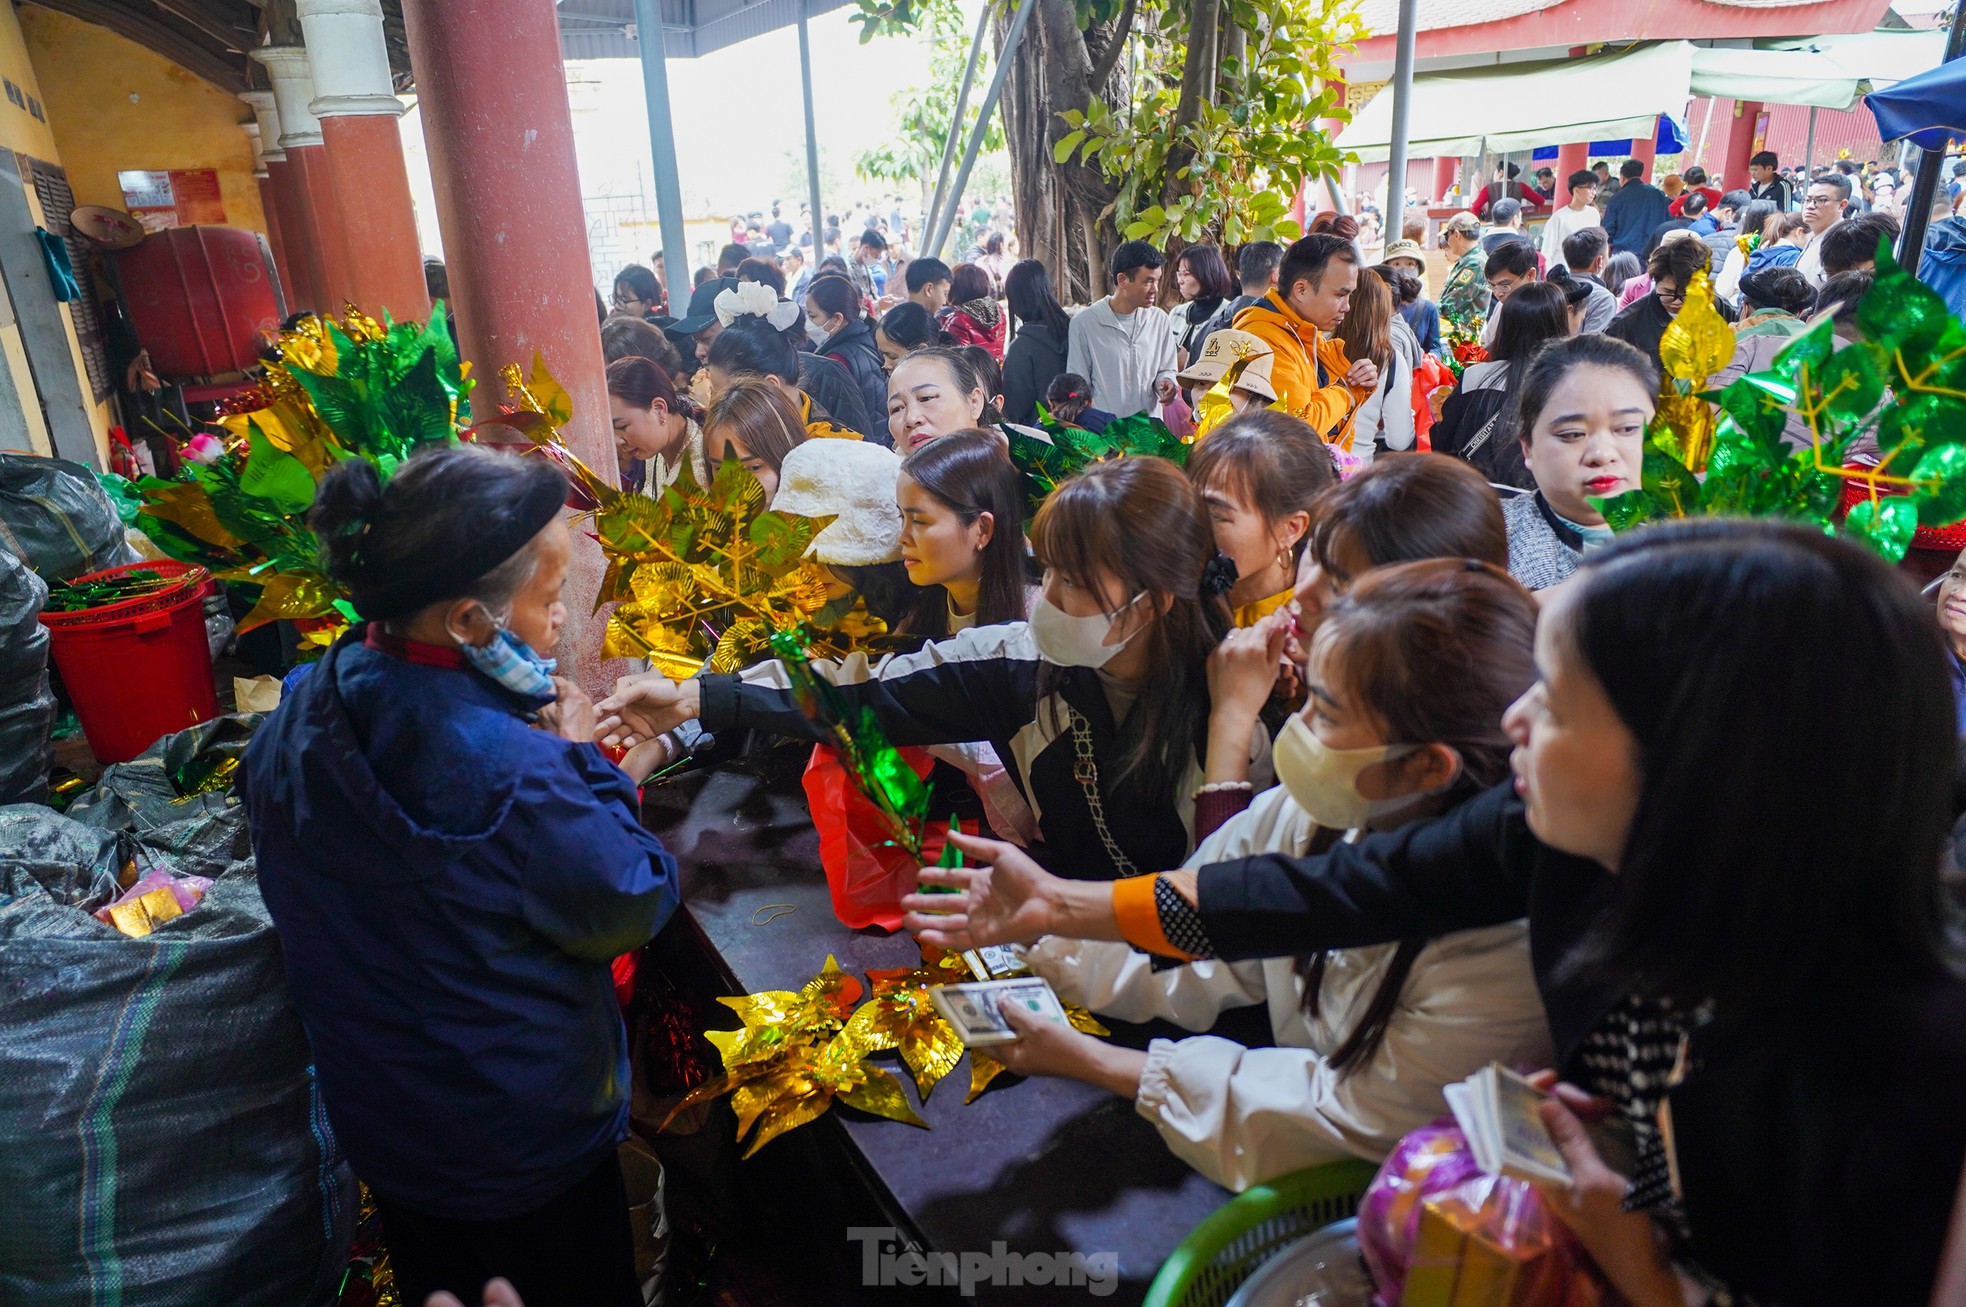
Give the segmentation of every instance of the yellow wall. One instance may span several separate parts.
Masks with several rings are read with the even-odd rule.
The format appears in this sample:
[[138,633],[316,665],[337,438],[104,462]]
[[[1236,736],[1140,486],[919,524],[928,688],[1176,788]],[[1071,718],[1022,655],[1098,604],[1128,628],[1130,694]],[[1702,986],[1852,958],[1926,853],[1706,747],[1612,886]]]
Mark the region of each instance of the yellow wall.
[[[43,96],[24,35],[11,4],[0,4],[0,74],[42,103],[45,122],[0,96],[0,147],[48,162],[62,163],[52,126],[53,110]],[[18,326],[11,321],[0,329],[0,357],[11,372],[23,406],[28,447],[42,453],[52,452],[46,425],[35,396],[35,390]],[[71,316],[65,313],[75,372],[87,400],[86,375]],[[93,406],[100,453],[105,452],[109,412],[107,404]],[[26,191],[30,208],[40,220],[38,198],[30,181]],[[20,442],[0,440],[0,446]]]
[[[19,9],[19,27],[44,94],[42,98],[77,203],[125,207],[117,173],[124,170],[217,169],[227,225],[266,230],[250,142],[240,126],[252,118],[249,108],[231,94],[141,46],[94,24],[28,3]],[[0,99],[0,120],[29,117]],[[0,29],[0,65],[6,60],[6,37]]]

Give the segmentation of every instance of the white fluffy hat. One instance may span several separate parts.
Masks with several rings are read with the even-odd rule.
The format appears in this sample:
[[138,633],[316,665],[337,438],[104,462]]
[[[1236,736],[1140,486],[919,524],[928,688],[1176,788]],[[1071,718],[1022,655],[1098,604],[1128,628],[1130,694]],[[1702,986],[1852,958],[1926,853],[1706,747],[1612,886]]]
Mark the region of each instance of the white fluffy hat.
[[798,444],[787,454],[779,471],[779,487],[770,504],[772,510],[803,517],[836,517],[815,536],[805,553],[822,563],[844,566],[866,566],[899,560],[902,519],[896,501],[896,482],[902,459],[891,450],[869,442],[819,438]]
[[740,316],[758,316],[765,319],[775,330],[784,331],[801,315],[798,305],[789,300],[780,300],[770,286],[754,282],[741,282],[718,293],[712,305],[721,326],[728,327]]

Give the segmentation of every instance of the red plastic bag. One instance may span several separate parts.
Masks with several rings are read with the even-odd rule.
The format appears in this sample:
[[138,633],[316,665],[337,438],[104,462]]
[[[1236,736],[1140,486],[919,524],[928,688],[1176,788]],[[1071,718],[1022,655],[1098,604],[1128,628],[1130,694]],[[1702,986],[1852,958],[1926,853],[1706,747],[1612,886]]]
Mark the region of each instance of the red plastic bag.
[[[899,928],[902,915],[900,897],[915,891],[919,867],[911,855],[894,843],[889,827],[877,809],[858,791],[830,745],[816,745],[803,777],[811,815],[820,837],[820,854],[837,918],[849,928],[875,926],[891,931]],[[932,863],[939,856],[947,835],[947,822],[926,823],[924,856]],[[935,760],[921,748],[905,747],[898,750],[903,760],[925,779]]]
[[1414,373],[1411,401],[1414,417],[1417,450],[1426,451],[1431,449],[1430,432],[1436,420],[1432,397],[1437,389],[1454,384],[1453,373],[1435,356],[1427,353]]
[[1459,1128],[1435,1124],[1410,1133],[1397,1145],[1369,1187],[1357,1213],[1359,1246],[1375,1285],[1374,1302],[1381,1307],[1598,1307],[1604,1296],[1603,1282],[1574,1236],[1550,1210],[1534,1186],[1515,1178],[1485,1174],[1477,1167]]
[[611,963],[611,973],[614,991],[619,1005],[625,1010],[633,999],[639,956],[639,951],[631,951],[615,957]]

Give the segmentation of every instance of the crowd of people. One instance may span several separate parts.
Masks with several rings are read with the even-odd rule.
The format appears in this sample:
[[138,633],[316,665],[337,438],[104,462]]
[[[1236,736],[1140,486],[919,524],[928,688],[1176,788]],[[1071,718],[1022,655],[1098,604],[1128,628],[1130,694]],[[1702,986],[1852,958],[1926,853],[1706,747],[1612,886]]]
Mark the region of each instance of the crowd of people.
[[[1966,978],[1950,866],[1966,630],[1959,569],[1931,603],[1863,549],[1798,526],[1739,521],[1657,526],[1615,540],[1598,505],[1638,486],[1664,327],[1705,272],[1752,368],[1817,313],[1845,322],[1863,300],[1889,211],[1845,212],[1855,190],[1838,168],[1811,178],[1792,213],[1782,174],[1758,155],[1752,187],[1689,171],[1673,196],[1638,162],[1578,172],[1534,206],[1512,172],[1439,227],[1447,273],[1435,291],[1421,227],[1366,265],[1353,219],[1323,213],[1291,244],[1115,246],[1099,301],[1068,313],[1039,261],[991,265],[990,232],[963,262],[901,257],[875,224],[813,264],[774,226],[775,255],[734,242],[677,313],[656,268],[623,270],[602,333],[623,481],[647,495],[737,460],[778,513],[829,520],[811,539],[831,600],[856,605],[906,647],[814,667],[897,744],[935,750],[941,796],[981,816],[985,835],[952,837],[974,866],[926,871],[906,924],[930,945],[1017,944],[1062,997],[1123,1020],[1170,1019],[1194,1033],[1137,1050],[1007,1012],[1020,1038],[996,1054],[1017,1075],[1078,1077],[1132,1101],[1182,1160],[1231,1189],[1346,1156],[1377,1159],[1446,1109],[1443,1088],[1496,1061],[1543,1074],[1542,1115],[1574,1178],[1545,1195],[1618,1297],[1635,1304],[1925,1302],[1966,1160]],[[568,535],[552,466],[463,448],[419,455],[383,485],[366,463],[331,472],[313,512],[329,568],[365,620],[299,682],[248,752],[241,789],[330,1120],[379,1201],[406,1301],[508,1275],[530,1303],[638,1303],[614,1144],[625,1128],[629,1072],[606,961],[657,930],[679,901],[675,860],[639,825],[634,783],[685,761],[715,767],[742,741],[825,739],[775,661],[678,680],[644,669],[595,702],[550,660],[567,608]],[[1151,413],[1196,437],[1185,467],[1147,455],[1093,462],[1029,508],[1009,443]],[[1226,1008],[1266,1007],[1273,1048],[1208,1033]],[[1481,349],[1437,415],[1431,402],[1454,340]],[[1608,1158],[1585,1122],[1619,1122],[1630,1156]]]

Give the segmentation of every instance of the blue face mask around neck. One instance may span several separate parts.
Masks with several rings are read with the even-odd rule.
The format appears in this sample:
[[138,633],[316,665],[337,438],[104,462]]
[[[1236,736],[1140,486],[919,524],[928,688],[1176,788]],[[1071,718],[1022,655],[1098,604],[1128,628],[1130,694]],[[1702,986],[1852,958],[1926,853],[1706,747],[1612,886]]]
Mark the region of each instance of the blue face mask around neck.
[[556,701],[557,693],[550,676],[557,668],[557,660],[540,657],[527,643],[501,624],[493,640],[482,646],[462,644],[460,650],[467,663],[475,670],[535,708],[543,707]]

